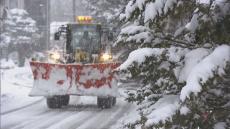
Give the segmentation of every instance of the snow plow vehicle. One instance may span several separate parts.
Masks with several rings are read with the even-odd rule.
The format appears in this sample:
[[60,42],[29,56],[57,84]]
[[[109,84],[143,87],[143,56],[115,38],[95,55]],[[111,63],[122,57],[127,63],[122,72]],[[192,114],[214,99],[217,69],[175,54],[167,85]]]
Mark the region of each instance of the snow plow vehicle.
[[[63,33],[66,38],[65,49],[63,53],[53,53],[49,55],[50,60],[51,58],[55,62],[45,62],[31,61],[30,64],[32,71],[34,79],[34,84],[29,96],[45,96],[47,101],[47,106],[50,108],[60,108],[69,104],[70,95],[87,96],[97,96],[97,104],[99,108],[111,108],[116,102],[116,98],[118,95],[117,78],[114,71],[120,64],[114,61],[111,52],[106,45],[102,40],[102,36],[103,30],[101,24],[94,24],[89,21],[93,19],[90,17],[79,16],[81,17],[77,17],[78,23],[70,23],[65,26],[60,27],[57,33],[55,33],[55,39],[58,40]],[[62,55],[63,59],[60,59]]]

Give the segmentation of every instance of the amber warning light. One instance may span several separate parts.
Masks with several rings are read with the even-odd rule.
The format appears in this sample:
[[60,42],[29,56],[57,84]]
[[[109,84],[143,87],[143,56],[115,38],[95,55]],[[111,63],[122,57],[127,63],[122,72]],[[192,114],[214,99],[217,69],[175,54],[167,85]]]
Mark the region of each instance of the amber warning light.
[[77,16],[76,19],[77,22],[80,23],[91,23],[92,21],[92,17],[90,16]]

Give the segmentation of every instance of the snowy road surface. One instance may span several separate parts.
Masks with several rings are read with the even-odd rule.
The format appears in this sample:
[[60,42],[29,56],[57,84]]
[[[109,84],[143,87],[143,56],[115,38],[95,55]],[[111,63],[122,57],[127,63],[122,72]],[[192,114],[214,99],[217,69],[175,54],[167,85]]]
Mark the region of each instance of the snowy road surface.
[[130,109],[133,109],[133,105],[128,103],[122,98],[118,98],[115,106],[110,109],[101,109],[97,107],[96,102],[96,97],[91,97],[81,96],[83,97],[73,96],[71,97],[69,105],[60,109],[51,109],[47,108],[45,99],[40,97],[28,97],[28,94],[32,85],[32,78],[30,70],[26,67],[24,68],[15,68],[10,70],[4,71],[4,75],[1,79],[2,81],[2,85],[1,98],[2,96],[1,105],[1,128],[4,129],[108,129],[115,126],[118,121],[127,114],[129,113]]
[[126,102],[122,100],[122,98],[118,99],[118,103],[113,108],[109,109],[101,109],[97,108],[96,103],[96,99],[92,97],[74,97],[69,105],[60,109],[49,109],[46,107],[45,100],[38,103],[22,109],[17,111],[6,114],[1,116],[2,121],[1,128],[4,129],[47,129],[45,128],[52,129],[107,129],[112,126],[122,117],[129,111],[132,106]]

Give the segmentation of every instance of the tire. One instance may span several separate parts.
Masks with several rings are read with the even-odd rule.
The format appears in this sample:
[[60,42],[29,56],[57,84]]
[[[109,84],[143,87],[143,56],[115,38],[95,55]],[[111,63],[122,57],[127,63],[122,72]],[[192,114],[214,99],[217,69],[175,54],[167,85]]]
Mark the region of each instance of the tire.
[[112,105],[113,107],[116,103],[116,97],[112,97]]
[[111,108],[113,103],[113,98],[111,97],[109,97],[105,99],[104,107],[107,108]]
[[61,106],[60,96],[51,96],[53,97],[49,97],[45,100],[47,100],[47,104],[48,108],[54,109],[57,108],[61,108],[62,104]]
[[69,102],[69,95],[62,95],[60,96],[59,94],[58,96],[54,96],[50,97],[47,98],[47,104],[48,108],[54,109],[55,108],[61,108],[63,106],[67,106]]
[[98,97],[97,99],[97,103],[98,107],[103,109],[106,108],[111,108],[113,105],[113,98],[111,97]]
[[103,98],[99,97],[97,97],[97,104],[98,108],[103,108]]
[[61,96],[61,105],[63,106],[67,106],[69,104],[70,96],[68,95],[65,95]]

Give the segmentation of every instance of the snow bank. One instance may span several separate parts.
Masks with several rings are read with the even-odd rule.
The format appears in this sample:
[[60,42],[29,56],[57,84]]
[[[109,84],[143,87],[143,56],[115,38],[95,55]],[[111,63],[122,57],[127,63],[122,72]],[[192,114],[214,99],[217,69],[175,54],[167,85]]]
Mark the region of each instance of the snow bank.
[[213,77],[214,75],[214,73],[212,72],[216,71],[218,75],[220,75],[224,74],[224,69],[228,61],[229,63],[230,61],[230,46],[226,45],[222,45],[218,47],[210,54],[210,55],[206,57],[192,69],[186,81],[186,86],[182,88],[180,98],[183,102],[187,98],[189,98],[189,95],[192,93],[196,94],[195,95],[202,90],[202,88],[201,84],[204,84],[208,79]]
[[3,59],[0,61],[0,69],[7,69],[14,68],[16,66],[13,61],[14,60],[8,59],[9,60]]

